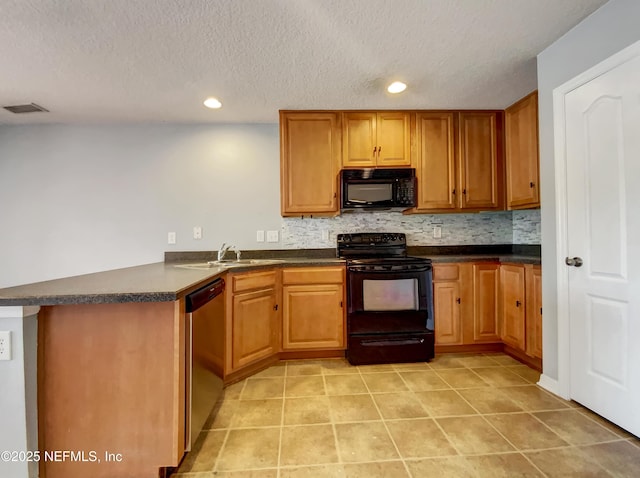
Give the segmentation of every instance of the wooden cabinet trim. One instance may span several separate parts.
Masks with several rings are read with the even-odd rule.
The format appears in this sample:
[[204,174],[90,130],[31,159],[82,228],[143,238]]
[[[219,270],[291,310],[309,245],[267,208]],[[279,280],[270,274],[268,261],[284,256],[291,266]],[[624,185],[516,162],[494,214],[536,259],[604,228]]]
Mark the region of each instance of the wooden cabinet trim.
[[339,284],[344,283],[345,275],[345,266],[338,267],[311,267],[287,268],[282,270],[282,284]]
[[269,270],[269,271],[259,272],[251,272],[235,274],[231,274],[232,290],[234,292],[241,292],[255,289],[276,286],[278,270]]

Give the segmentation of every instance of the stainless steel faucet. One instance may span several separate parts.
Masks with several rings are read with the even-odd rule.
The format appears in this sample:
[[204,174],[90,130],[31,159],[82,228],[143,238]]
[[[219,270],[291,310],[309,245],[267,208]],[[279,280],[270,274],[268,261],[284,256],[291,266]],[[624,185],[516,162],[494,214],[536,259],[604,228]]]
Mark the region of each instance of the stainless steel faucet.
[[224,260],[224,257],[227,251],[231,249],[236,255],[236,261],[240,261],[241,253],[240,249],[235,246],[230,245],[226,245],[224,242],[218,251],[217,256],[218,263]]
[[217,258],[218,262],[223,261],[226,253],[233,246],[229,245],[226,245],[226,243],[223,243],[218,251],[217,256]]

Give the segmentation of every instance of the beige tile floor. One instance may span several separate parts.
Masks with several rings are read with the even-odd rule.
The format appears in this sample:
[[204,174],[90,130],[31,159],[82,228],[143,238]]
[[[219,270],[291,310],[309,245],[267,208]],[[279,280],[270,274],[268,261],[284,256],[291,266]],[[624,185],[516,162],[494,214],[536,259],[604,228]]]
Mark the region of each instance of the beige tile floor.
[[503,354],[449,354],[439,356],[430,363],[375,365],[355,367],[340,359],[283,362],[226,389],[192,451],[185,458],[175,478],[245,477],[252,478],[349,477],[536,477],[640,477],[640,440],[575,403],[561,400],[536,386],[538,373]]

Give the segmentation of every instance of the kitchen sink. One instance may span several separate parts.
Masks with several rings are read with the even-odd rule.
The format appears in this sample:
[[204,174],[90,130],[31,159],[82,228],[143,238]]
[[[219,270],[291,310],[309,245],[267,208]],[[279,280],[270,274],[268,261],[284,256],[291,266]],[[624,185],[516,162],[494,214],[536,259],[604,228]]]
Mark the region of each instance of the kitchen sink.
[[215,268],[230,268],[254,265],[266,265],[282,263],[282,260],[272,259],[242,259],[238,261],[234,260],[212,261],[201,263],[181,264],[175,265],[175,267],[189,269],[198,269],[203,270]]

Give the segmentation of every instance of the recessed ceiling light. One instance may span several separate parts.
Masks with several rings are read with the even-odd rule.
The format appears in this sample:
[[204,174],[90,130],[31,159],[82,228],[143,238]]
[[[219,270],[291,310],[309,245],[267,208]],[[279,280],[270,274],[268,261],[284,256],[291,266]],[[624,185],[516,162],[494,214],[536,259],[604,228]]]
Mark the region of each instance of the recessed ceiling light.
[[406,88],[407,86],[406,84],[399,81],[396,81],[392,83],[387,87],[387,91],[390,93],[395,94],[403,92]]
[[212,109],[216,109],[221,108],[222,104],[218,99],[213,97],[210,97],[205,100],[203,104],[207,107]]

